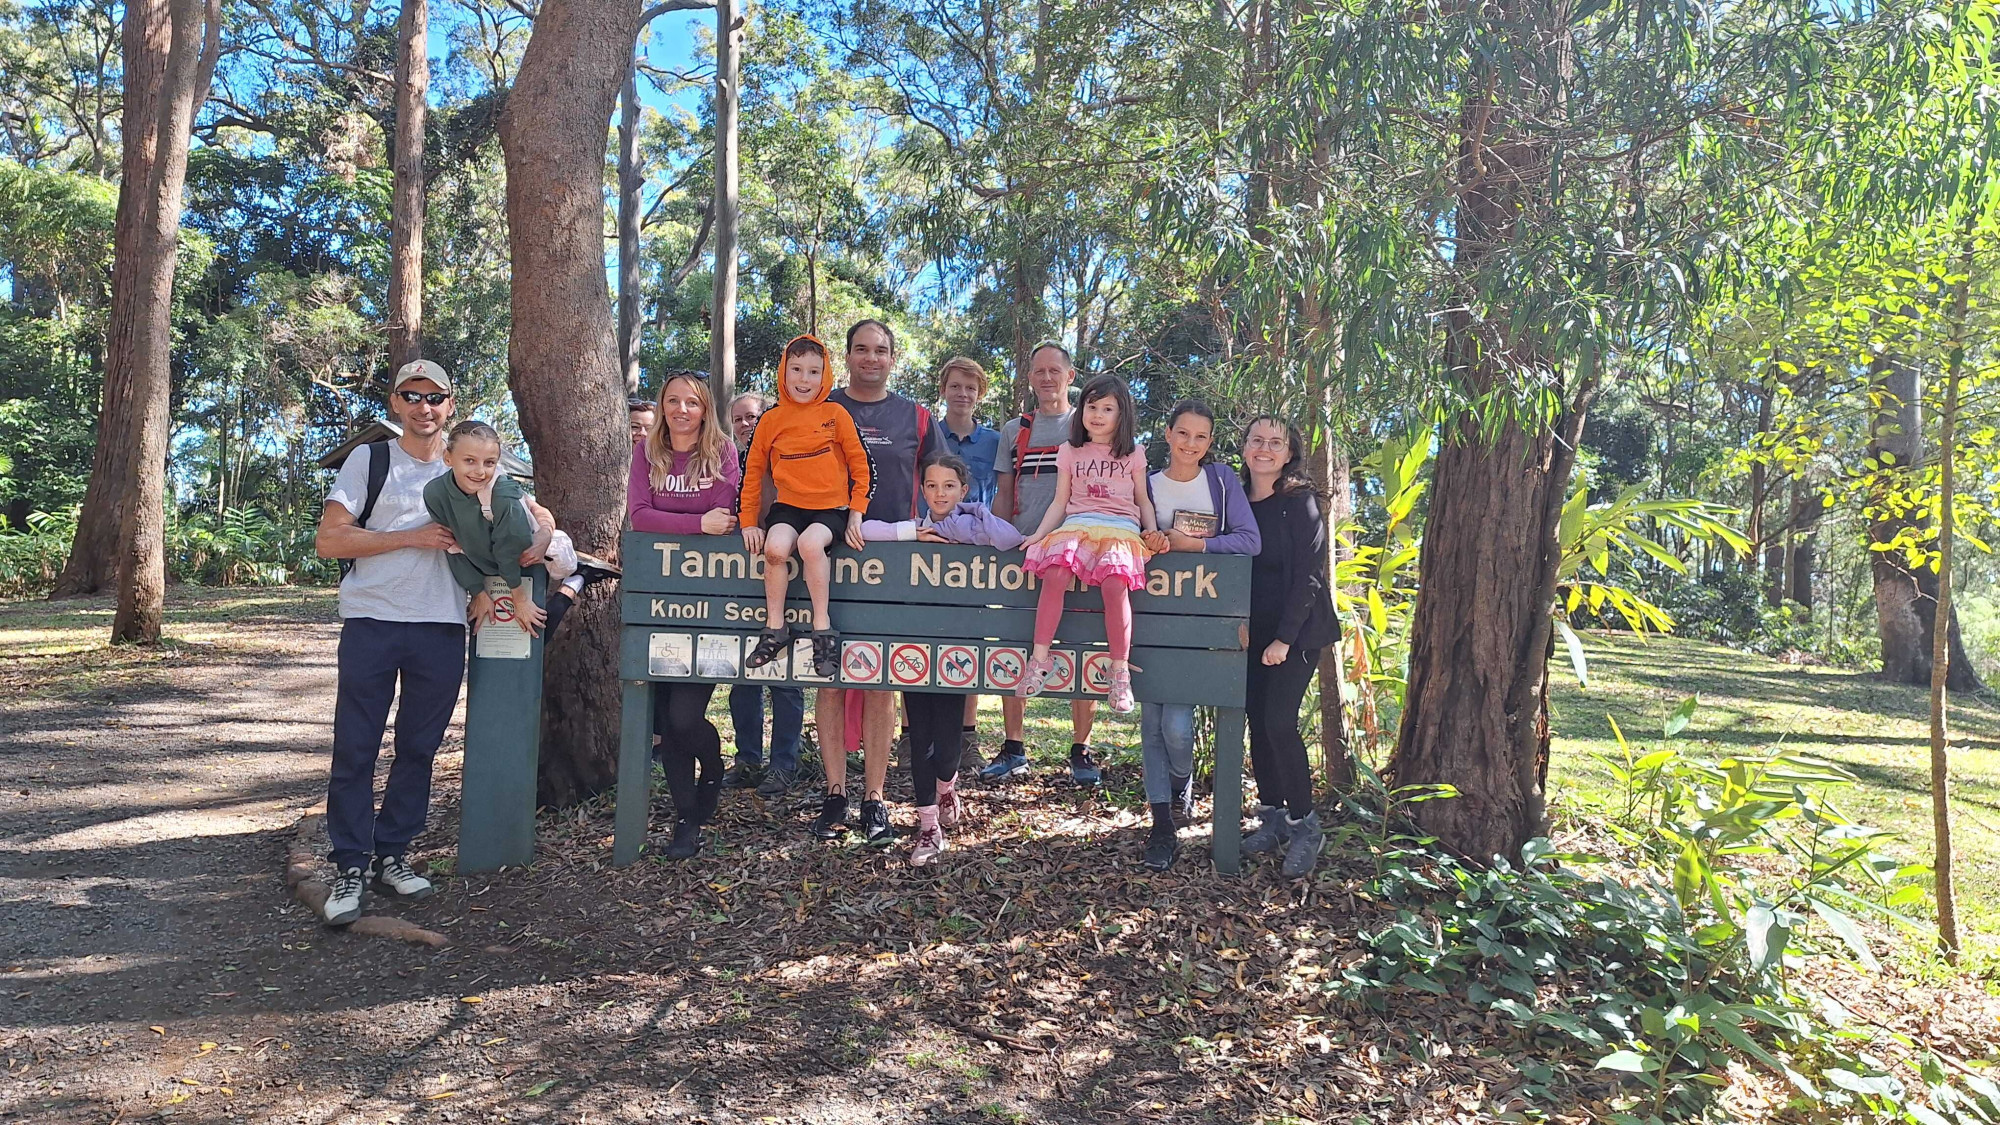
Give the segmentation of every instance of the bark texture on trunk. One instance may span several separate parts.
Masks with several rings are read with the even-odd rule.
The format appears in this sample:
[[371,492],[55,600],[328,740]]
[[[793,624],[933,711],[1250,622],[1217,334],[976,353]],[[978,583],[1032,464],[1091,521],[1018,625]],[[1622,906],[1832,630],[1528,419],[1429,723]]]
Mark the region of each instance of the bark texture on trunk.
[[[1870,551],[1883,679],[1896,683],[1929,685],[1934,657],[1938,575],[1925,567],[1911,568],[1900,551]],[[1870,456],[1880,462],[1885,453],[1912,475],[1922,463],[1922,377],[1914,365],[1890,360],[1878,362],[1876,370],[1881,406],[1871,417]],[[1980,690],[1981,683],[1965,654],[1955,612],[1948,613],[1949,689],[1960,692]],[[1868,528],[1870,543],[1888,543],[1916,522],[1913,516],[1895,510],[1878,498],[1870,505],[1877,513]],[[1900,479],[1905,473],[1888,473],[1890,480]]]
[[[114,233],[115,249],[104,395],[94,469],[90,492],[116,512],[108,557],[119,596],[111,633],[112,643],[151,643],[160,637],[165,581],[163,536],[170,380],[172,299],[182,195],[193,116],[205,97],[219,47],[220,17],[213,0],[137,0],[127,5],[123,41],[127,96],[121,125],[126,144]],[[80,524],[75,551],[101,548],[105,512]],[[98,545],[84,542],[86,534],[100,538]]]
[[425,196],[424,160],[429,70],[427,48],[428,26],[427,0],[403,0],[397,35],[398,47],[395,75],[395,125],[394,134],[389,315],[389,366],[391,377],[403,365],[421,357],[423,316],[422,291]]
[[[1510,417],[1488,423],[1466,416],[1442,427],[1420,564],[1420,590],[1412,623],[1405,709],[1389,770],[1394,785],[1451,785],[1459,795],[1413,805],[1418,824],[1448,848],[1475,862],[1517,858],[1522,844],[1546,830],[1546,679],[1560,542],[1558,528],[1582,423],[1596,381],[1595,356],[1580,361],[1573,384],[1528,329],[1515,335],[1504,309],[1481,323],[1468,311],[1453,313],[1446,323],[1446,361],[1474,395],[1496,390],[1503,399],[1524,370],[1541,372],[1566,405],[1558,424]],[[1506,39],[1512,66],[1484,61],[1464,85],[1471,93],[1462,108],[1456,210],[1457,266],[1474,276],[1487,258],[1507,252],[1524,214],[1547,206],[1549,152],[1523,120],[1561,114],[1560,97],[1574,63],[1562,4],[1494,4],[1494,35]]]
[[[1321,651],[1319,662],[1321,743],[1327,784],[1341,793],[1353,789],[1356,776],[1352,746],[1347,733],[1341,688],[1344,678],[1344,631]],[[1313,474],[1317,485],[1328,498],[1329,546],[1326,562],[1329,592],[1335,591],[1334,570],[1344,552],[1339,527],[1352,516],[1351,467],[1347,451],[1330,431],[1325,433],[1313,454]]]
[[[603,172],[611,114],[629,66],[639,10],[631,0],[549,0],[542,6],[501,121],[512,273],[535,283],[513,286],[508,379],[535,465],[537,494],[582,551],[615,556],[624,515],[624,486],[629,467],[624,387],[603,260]],[[615,597],[595,587],[570,614],[549,649],[544,688],[540,797],[551,804],[570,804],[610,786],[615,774],[621,694],[615,665],[619,625]]]
[[719,409],[725,409],[735,394],[736,328],[739,220],[739,163],[740,57],[743,38],[742,22],[735,0],[717,0],[717,69],[715,103],[715,163],[716,169],[714,302],[711,314],[711,390]]
[[640,249],[641,219],[639,206],[643,181],[639,161],[640,106],[638,92],[635,38],[635,56],[622,89],[619,120],[618,207],[619,289],[617,307],[620,357],[627,395],[637,395],[641,386],[640,351],[642,319],[640,305]]

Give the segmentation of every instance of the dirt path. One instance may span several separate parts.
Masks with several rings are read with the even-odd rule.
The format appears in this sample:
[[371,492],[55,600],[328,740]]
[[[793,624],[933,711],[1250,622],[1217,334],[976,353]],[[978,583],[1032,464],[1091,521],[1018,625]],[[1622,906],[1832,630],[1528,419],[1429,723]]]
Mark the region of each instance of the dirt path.
[[911,873],[901,855],[807,840],[810,795],[781,806],[729,795],[714,849],[696,864],[609,869],[610,808],[601,804],[544,816],[533,869],[453,878],[456,755],[445,756],[426,852],[441,867],[439,895],[400,914],[451,938],[440,950],[328,931],[286,896],[280,872],[298,815],[321,798],[337,628],[324,593],[178,592],[165,647],[145,652],[98,649],[109,605],[0,604],[0,1006],[0,1119],[62,1125],[137,1120],[327,1123],[465,1121],[722,1122],[1453,1121],[1498,1113],[1518,1078],[1461,1008],[1427,997],[1380,1016],[1350,1011],[1325,987],[1352,952],[1351,875],[1332,868],[1302,891],[1263,868],[1237,881],[1208,873],[1203,829],[1187,832],[1187,859],[1168,878],[1140,874],[1133,771],[1115,755],[1110,799],[1079,793],[1046,768],[1030,783],[972,792],[972,824],[932,873]]

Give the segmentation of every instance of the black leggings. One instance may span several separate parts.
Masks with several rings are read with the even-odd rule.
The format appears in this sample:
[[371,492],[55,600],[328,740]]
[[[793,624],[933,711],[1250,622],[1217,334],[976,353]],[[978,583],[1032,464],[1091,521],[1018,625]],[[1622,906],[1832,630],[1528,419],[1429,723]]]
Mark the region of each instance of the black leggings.
[[[717,807],[723,771],[721,740],[717,729],[705,716],[715,685],[711,683],[654,683],[654,732],[662,739],[658,750],[678,818],[706,824],[712,817]],[[701,765],[701,780],[696,782],[696,761]]]
[[1252,643],[1246,685],[1246,704],[1251,759],[1260,800],[1267,805],[1283,805],[1293,817],[1303,817],[1312,811],[1313,791],[1311,770],[1299,723],[1299,710],[1307,687],[1317,667],[1320,649],[1293,648],[1284,662],[1273,667],[1261,663],[1262,644]]
[[910,756],[914,785],[916,807],[935,806],[938,782],[951,780],[958,772],[963,742],[964,696],[960,694],[905,692],[903,696],[905,710],[910,726]]

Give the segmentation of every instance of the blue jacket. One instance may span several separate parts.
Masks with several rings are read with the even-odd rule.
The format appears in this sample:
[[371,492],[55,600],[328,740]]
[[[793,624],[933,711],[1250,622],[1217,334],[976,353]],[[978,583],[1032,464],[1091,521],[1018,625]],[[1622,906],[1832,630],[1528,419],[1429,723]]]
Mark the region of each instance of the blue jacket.
[[[1220,463],[1212,462],[1202,467],[1208,483],[1212,506],[1220,516],[1216,533],[1205,542],[1208,553],[1224,553],[1254,556],[1261,552],[1262,536],[1246,495],[1236,474]],[[1149,499],[1153,496],[1152,477],[1149,473],[1147,480]]]

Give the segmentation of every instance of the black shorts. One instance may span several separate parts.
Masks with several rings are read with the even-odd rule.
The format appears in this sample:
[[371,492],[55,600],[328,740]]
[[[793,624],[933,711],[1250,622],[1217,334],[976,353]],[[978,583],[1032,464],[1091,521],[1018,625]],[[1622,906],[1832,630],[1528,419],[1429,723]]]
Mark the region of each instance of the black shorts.
[[828,509],[806,509],[779,502],[772,504],[767,514],[765,525],[767,531],[779,525],[788,526],[800,533],[815,525],[826,527],[833,537],[829,546],[836,546],[844,542],[849,520],[849,508]]

